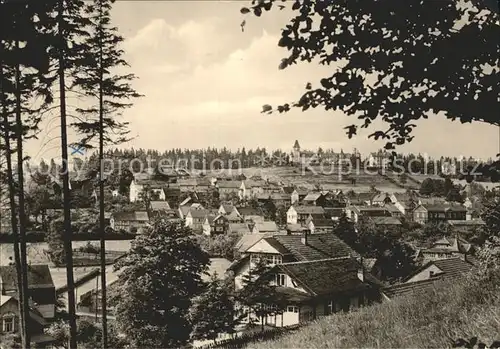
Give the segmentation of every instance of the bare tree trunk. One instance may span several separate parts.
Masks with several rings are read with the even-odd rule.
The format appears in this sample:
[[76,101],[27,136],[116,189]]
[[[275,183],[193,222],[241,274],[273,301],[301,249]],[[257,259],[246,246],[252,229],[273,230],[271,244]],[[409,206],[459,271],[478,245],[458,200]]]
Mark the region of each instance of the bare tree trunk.
[[11,154],[9,124],[8,115],[3,87],[4,72],[3,69],[3,62],[0,62],[0,103],[2,106],[2,111],[4,130],[4,135],[6,158],[7,176],[9,195],[9,204],[11,212],[11,224],[13,239],[14,260],[16,272],[17,287],[19,296],[18,307],[20,318],[21,339],[23,349],[27,346],[26,336],[27,330],[27,320],[25,316],[24,308],[26,304],[23,302],[24,298],[24,287],[22,275],[24,269],[21,261],[19,237],[17,216],[16,214],[17,210],[15,198],[15,191],[13,173]]
[[[17,159],[18,183],[18,200],[19,222],[20,254],[23,291],[22,297],[20,300],[23,304],[23,311],[25,326],[25,348],[30,349],[30,334],[27,326],[29,318],[29,299],[28,295],[29,289],[27,273],[28,274],[27,256],[26,235],[27,218],[25,212],[24,187],[24,180],[23,165],[24,161],[23,154],[23,128],[21,116],[21,99],[20,76],[20,65],[16,63],[15,70],[16,98],[16,113],[17,135]],[[18,39],[16,42],[16,49],[19,53],[20,48]]]
[[61,141],[62,161],[63,197],[64,225],[64,246],[67,280],[69,324],[70,328],[69,345],[69,349],[77,349],[77,344],[76,337],[77,333],[76,320],[76,313],[75,290],[73,268],[72,237],[71,214],[71,202],[69,184],[68,155],[67,126],[65,84],[65,62],[64,53],[65,43],[64,34],[62,30],[64,23],[64,0],[59,0],[58,16],[59,44],[59,70],[58,68],[60,96]]
[[[103,69],[102,64],[103,54],[102,31],[102,26],[99,34],[99,165],[100,169],[99,174],[99,227],[101,235],[100,236],[100,254],[101,284],[101,299],[102,321],[102,347],[103,349],[107,348],[107,305],[106,266],[106,253],[105,230],[105,218],[104,185],[104,113],[103,80]],[[100,15],[102,18],[102,4],[100,8]]]

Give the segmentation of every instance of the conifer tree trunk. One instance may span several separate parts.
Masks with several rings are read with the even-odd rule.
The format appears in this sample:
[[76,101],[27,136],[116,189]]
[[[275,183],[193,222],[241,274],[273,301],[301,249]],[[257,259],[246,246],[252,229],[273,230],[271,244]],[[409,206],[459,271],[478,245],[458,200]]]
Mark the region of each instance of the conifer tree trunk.
[[2,61],[0,59],[0,103],[2,107],[2,120],[4,128],[4,137],[6,157],[7,176],[9,195],[9,204],[11,212],[11,224],[13,240],[14,261],[16,272],[16,277],[19,300],[18,301],[18,309],[20,316],[20,321],[19,325],[21,336],[22,347],[25,348],[27,344],[26,340],[27,324],[27,320],[24,314],[24,287],[22,275],[23,273],[23,267],[21,264],[21,259],[19,237],[17,215],[16,216],[17,209],[15,199],[15,192],[12,163],[10,141],[10,127],[5,97],[5,92],[3,88],[4,74],[4,66]]
[[[18,183],[18,202],[19,222],[20,256],[20,269],[22,277],[22,295],[20,294],[19,301],[23,304],[22,309],[23,313],[24,331],[24,348],[29,349],[30,347],[30,333],[27,325],[29,320],[29,300],[28,295],[29,289],[27,273],[28,274],[27,256],[26,235],[26,228],[27,218],[25,212],[24,187],[23,160],[23,128],[21,116],[21,97],[20,74],[20,68],[19,63],[16,63],[15,68],[15,83],[16,105],[15,110],[17,129],[16,135],[17,141],[17,161]],[[16,40],[16,51],[19,52],[19,40]]]
[[66,269],[67,276],[68,308],[70,332],[69,341],[69,349],[77,349],[76,335],[77,333],[76,322],[76,315],[75,292],[73,268],[72,238],[71,215],[71,204],[69,184],[68,155],[67,126],[65,83],[65,59],[64,54],[66,45],[63,30],[64,20],[63,16],[64,10],[64,0],[59,0],[58,7],[58,34],[59,38],[58,67],[60,98],[61,141],[62,161],[63,200],[64,222],[64,246]]
[[[101,26],[98,33],[99,39],[99,170],[100,168],[99,177],[99,227],[101,235],[100,240],[100,255],[101,263],[100,267],[101,271],[101,299],[102,321],[102,347],[103,349],[107,348],[107,302],[106,265],[105,219],[104,186],[104,107],[103,84],[103,68],[102,61],[103,57],[102,36],[102,28]],[[102,4],[99,9],[100,16],[102,16]]]

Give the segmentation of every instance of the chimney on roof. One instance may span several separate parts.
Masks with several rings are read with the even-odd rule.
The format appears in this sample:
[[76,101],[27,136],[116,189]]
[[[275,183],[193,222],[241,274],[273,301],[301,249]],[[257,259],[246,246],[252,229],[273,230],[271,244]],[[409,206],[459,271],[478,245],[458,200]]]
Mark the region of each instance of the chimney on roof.
[[302,244],[307,246],[308,244],[308,239],[309,231],[308,229],[304,229],[302,234],[301,241]]

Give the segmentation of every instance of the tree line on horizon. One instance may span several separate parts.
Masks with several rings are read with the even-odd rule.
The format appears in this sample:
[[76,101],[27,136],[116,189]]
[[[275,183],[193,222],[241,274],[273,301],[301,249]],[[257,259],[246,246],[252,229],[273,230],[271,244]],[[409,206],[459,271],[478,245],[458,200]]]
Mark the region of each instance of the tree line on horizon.
[[[110,149],[104,152],[104,159],[115,164],[126,164],[134,159],[138,159],[145,170],[150,167],[155,168],[159,165],[178,167],[184,167],[197,170],[202,170],[211,166],[215,169],[262,167],[275,166],[288,166],[293,164],[293,155],[280,149],[274,150],[268,150],[264,148],[249,149],[243,148],[235,150],[226,148],[184,149],[179,148],[163,151],[130,147],[132,148]],[[457,171],[472,168],[481,161],[472,157],[451,157],[447,156],[433,157],[428,157],[421,154],[407,153],[405,154],[396,154],[395,158],[399,166],[405,168],[408,172],[421,173],[440,174],[446,165],[456,165]],[[98,168],[99,161],[97,152],[89,152],[89,156],[84,158],[76,157],[72,159],[72,165],[69,170],[79,172],[83,170],[94,170],[94,174]],[[61,166],[53,158],[48,161],[41,159],[38,164],[29,164],[30,171],[57,176]],[[306,150],[306,154],[317,156],[318,161],[334,161],[343,153],[330,148],[323,150],[320,146],[316,151]],[[350,161],[352,166],[366,161],[366,157],[356,151],[350,154],[345,154],[345,160]],[[489,158],[483,163],[488,164],[493,163],[493,159]],[[136,171],[140,170],[140,164],[136,163],[134,169]]]

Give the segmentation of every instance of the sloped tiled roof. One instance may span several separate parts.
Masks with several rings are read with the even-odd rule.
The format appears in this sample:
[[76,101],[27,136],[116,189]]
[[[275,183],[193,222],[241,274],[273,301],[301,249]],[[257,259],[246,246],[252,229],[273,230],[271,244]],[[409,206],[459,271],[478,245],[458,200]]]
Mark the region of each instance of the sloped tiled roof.
[[[289,255],[290,253],[290,251],[286,249],[283,245],[271,236],[272,237],[266,237],[262,239],[265,241],[282,255]],[[260,241],[259,239],[256,243]],[[253,246],[253,245],[249,247],[249,248]]]
[[132,212],[116,212],[112,214],[112,215],[115,220],[124,221],[149,221],[149,217],[147,211],[134,211]]
[[235,189],[239,189],[241,186],[241,181],[236,181],[231,180],[227,181],[219,181],[217,182],[217,186],[220,188]]
[[191,215],[191,217],[196,218],[203,218],[208,215],[209,211],[204,209],[191,209],[188,213],[188,215]]
[[485,225],[485,223],[482,219],[478,218],[480,219],[464,220],[449,220],[446,222],[452,226],[480,226]]
[[252,188],[256,187],[257,188],[262,187],[266,185],[266,182],[262,180],[247,180],[245,181],[244,182],[245,188],[249,189]]
[[277,235],[272,237],[272,239],[276,239],[281,245],[293,255],[296,260],[301,261],[319,260],[322,259],[344,257],[351,255],[355,255],[355,252],[346,244],[336,236],[333,234],[329,233],[327,234],[309,234],[307,237],[307,245],[302,244],[302,235]]
[[251,231],[247,223],[229,223],[228,227],[230,232],[235,233],[250,233]]
[[340,217],[344,211],[346,209],[344,208],[338,208],[324,207],[325,215],[332,217]]
[[378,193],[380,194],[376,194],[372,199],[372,201],[377,202],[381,202],[385,200],[388,196],[388,194],[386,193]]
[[247,233],[241,237],[235,245],[234,247],[238,252],[242,253],[246,252],[249,248],[255,244],[263,238],[268,237],[273,235],[266,233]]
[[398,284],[383,288],[382,292],[389,298],[392,298],[404,296],[412,294],[420,294],[428,292],[434,290],[436,286],[443,282],[443,279],[439,278],[428,279],[414,282],[404,283]]
[[402,224],[400,220],[394,217],[370,217],[370,220],[376,225],[402,225]]
[[293,206],[297,213],[302,214],[324,214],[325,212],[325,210],[320,206]]
[[360,193],[356,193],[356,199],[363,201],[369,201],[373,200],[373,199],[377,194],[378,193],[370,192],[358,192]]
[[470,271],[473,266],[465,261],[459,258],[452,258],[448,259],[437,260],[429,263],[433,264],[449,276],[453,276],[462,275]]
[[259,222],[255,223],[255,229],[259,232],[263,233],[266,232],[277,232],[280,230],[274,221],[265,221],[263,222]]
[[236,208],[232,205],[228,204],[222,204],[221,207],[224,211],[228,214],[232,213],[235,209]]
[[303,201],[315,201],[319,199],[322,195],[321,193],[317,192],[310,192],[304,197]]
[[306,196],[309,192],[310,191],[306,188],[296,188],[295,190],[299,196]]
[[275,268],[291,276],[295,280],[304,288],[313,295],[326,295],[335,293],[348,292],[364,289],[370,287],[368,283],[362,282],[358,277],[358,271],[360,267],[360,263],[353,258],[343,258],[341,259],[331,259],[302,262],[278,264]]
[[170,206],[167,201],[152,201],[150,202],[151,210],[169,210],[170,208]]
[[241,207],[237,209],[241,216],[252,216],[261,215],[263,214],[261,210],[257,208],[249,207]]
[[334,222],[333,221],[332,219],[326,218],[316,218],[311,216],[306,219],[306,224],[308,224],[312,221],[315,227],[325,226],[332,227]]
[[152,189],[161,189],[167,186],[167,182],[166,181],[162,181],[149,179],[136,179],[135,181],[137,185],[143,185],[143,186],[147,185]]
[[270,199],[273,200],[291,200],[291,195],[286,193],[271,193],[269,196]]
[[307,230],[307,228],[298,223],[296,224],[287,224],[287,225],[286,229],[291,232],[300,232],[306,230]]
[[[43,288],[54,287],[54,285],[50,271],[48,265],[43,264],[39,265],[28,265],[28,282],[29,288]],[[17,275],[16,271],[15,266],[10,265],[8,266],[0,266],[0,275],[2,282],[4,288],[10,290],[17,290]]]
[[430,248],[422,250],[422,252],[458,252],[465,253],[471,251],[472,245],[464,239],[455,237],[456,238],[444,238],[437,241],[433,244]]
[[393,193],[394,197],[401,203],[406,203],[411,200],[411,196],[407,193],[395,192],[397,193]]
[[390,203],[391,204],[386,204],[382,207],[384,208],[390,212],[393,213],[401,213],[401,212],[394,204]]

